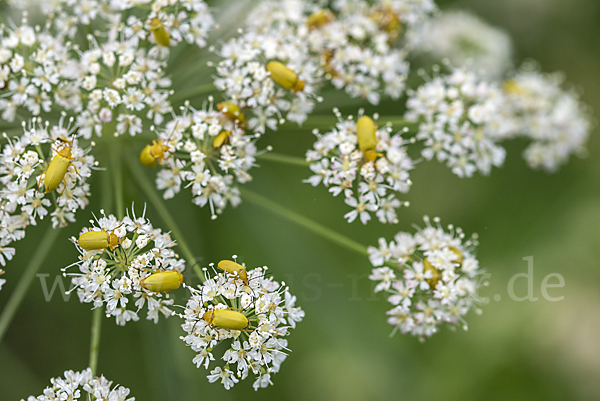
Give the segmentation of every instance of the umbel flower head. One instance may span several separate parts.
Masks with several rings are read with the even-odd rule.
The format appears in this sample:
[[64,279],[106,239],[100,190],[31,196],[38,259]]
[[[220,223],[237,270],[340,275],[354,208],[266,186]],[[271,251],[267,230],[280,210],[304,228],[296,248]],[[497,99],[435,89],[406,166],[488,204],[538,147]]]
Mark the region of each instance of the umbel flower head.
[[84,149],[80,147],[78,133],[73,126],[73,118],[66,125],[64,115],[56,126],[35,118],[22,125],[23,132],[20,136],[10,137],[4,133],[3,137],[7,142],[3,147],[0,156],[0,264],[5,265],[5,259],[11,260],[15,249],[6,246],[25,237],[25,228],[50,215],[53,227],[64,226],[69,222],[75,221],[75,212],[88,204],[90,189],[87,181],[96,163],[93,156],[88,155],[90,148]]
[[201,207],[208,205],[213,219],[223,212],[227,205],[237,206],[241,201],[237,184],[248,182],[253,178],[248,171],[255,165],[256,145],[257,135],[246,134],[243,128],[245,124],[244,116],[233,102],[222,102],[213,107],[213,99],[209,98],[209,105],[201,110],[196,110],[187,103],[182,109],[181,115],[177,116],[158,132],[158,140],[145,148],[140,157],[140,161],[149,168],[160,163],[161,169],[157,175],[156,182],[157,188],[164,191],[163,198],[169,199],[179,192],[182,184],[191,188],[194,203]]
[[220,381],[227,390],[251,373],[256,376],[253,386],[255,390],[272,384],[271,376],[279,371],[281,364],[287,357],[288,343],[285,338],[304,316],[304,311],[295,306],[296,297],[291,295],[283,282],[281,284],[267,276],[267,266],[250,269],[233,261],[223,260],[217,265],[223,272],[216,273],[197,288],[186,286],[190,291],[191,295],[181,316],[186,321],[182,326],[187,335],[180,338],[199,354],[192,360],[198,367],[202,366],[208,370],[216,356],[225,362],[224,366],[216,366],[207,377],[210,382]]
[[579,96],[574,90],[566,91],[561,88],[564,78],[562,74],[544,74],[539,71],[537,65],[530,63],[525,63],[520,70],[504,83],[503,88],[507,100],[504,105],[507,114],[514,123],[516,133],[533,141],[524,152],[524,157],[532,168],[540,168],[550,172],[556,171],[562,164],[566,163],[572,154],[584,154],[586,144],[591,126],[588,109],[579,101]]
[[[61,37],[66,36],[73,38],[82,30],[82,26],[94,25],[104,33],[109,30],[117,30],[121,31],[125,39],[144,40],[156,45],[166,48],[174,46],[183,41],[202,47],[206,46],[206,39],[214,24],[214,20],[208,9],[208,5],[202,0],[180,0],[158,1],[136,0],[132,1],[108,0],[93,0],[78,2],[70,0],[56,0],[52,1],[36,0],[29,0],[19,1],[11,0],[12,5],[16,7],[31,7],[41,10],[47,17],[57,35]],[[127,20],[123,19],[128,16]]]
[[400,133],[392,135],[392,127],[387,125],[379,129],[373,120],[360,112],[357,122],[350,116],[344,120],[338,111],[334,110],[339,121],[332,130],[322,135],[316,130],[317,141],[312,149],[306,152],[306,161],[313,162],[309,167],[315,174],[305,181],[314,186],[324,184],[334,196],[343,194],[347,205],[354,209],[343,216],[351,223],[357,218],[365,225],[371,218],[373,212],[382,223],[397,223],[396,211],[403,203],[396,198],[396,193],[406,193],[410,189],[411,183],[408,172],[413,168],[413,162],[406,152],[405,145],[410,142],[403,139]]
[[394,332],[400,330],[403,334],[409,333],[423,340],[437,332],[440,325],[448,325],[454,327],[460,324],[466,331],[467,325],[464,317],[470,309],[477,309],[477,304],[483,301],[478,295],[482,271],[474,254],[477,244],[476,235],[467,240],[461,229],[450,225],[447,232],[441,226],[438,218],[433,218],[434,226],[426,215],[424,228],[418,228],[415,234],[400,232],[389,243],[383,238],[379,238],[379,247],[368,247],[369,258],[374,268],[369,278],[378,283],[373,291],[377,292],[384,291],[389,294],[388,300],[394,307],[387,312],[389,322],[394,328]]
[[470,177],[477,171],[487,175],[493,166],[499,167],[503,164],[506,152],[497,142],[505,138],[513,132],[515,126],[501,113],[504,100],[501,92],[496,85],[482,80],[476,74],[465,69],[456,69],[448,75],[434,77],[409,95],[405,118],[409,121],[419,122],[417,138],[424,141],[425,149],[421,152],[427,160],[436,159],[445,163],[459,177]]
[[[144,215],[136,218],[132,209],[132,217],[128,216],[121,220],[112,215],[107,216],[101,211],[102,217],[98,219],[92,227],[84,229],[78,238],[70,238],[81,254],[79,261],[63,269],[65,276],[71,276],[73,285],[82,303],[93,303],[94,308],[104,307],[107,317],[115,316],[117,324],[124,325],[130,320],[138,321],[138,314],[142,308],[147,307],[146,319],[158,322],[159,312],[168,317],[173,313],[168,307],[174,303],[165,293],[179,287],[183,280],[184,261],[171,249],[175,243],[168,234],[154,228]],[[78,268],[79,272],[66,272],[73,267]]]
[[510,36],[502,30],[490,25],[474,14],[461,10],[443,11],[420,26],[417,33],[411,37],[411,54],[423,55],[435,62],[446,59],[453,65],[459,66],[467,65],[477,74],[490,79],[500,79],[509,67],[511,67],[512,43]]
[[130,401],[134,401],[136,397],[129,397],[130,389],[119,385],[113,386],[113,382],[108,380],[103,375],[95,378],[90,367],[80,372],[75,372],[71,370],[64,372],[64,377],[50,379],[51,386],[45,388],[42,395],[36,396],[29,396],[26,401],[44,401],[67,400],[80,400],[84,401],[89,400]]
[[436,8],[432,1],[378,1],[371,5],[365,1],[333,2],[332,8],[322,7],[315,1],[290,0],[292,1],[265,1],[255,9],[248,19],[249,30],[258,32],[272,38],[278,38],[287,35],[302,40],[304,53],[311,59],[311,64],[319,67],[318,76],[330,81],[338,89],[344,89],[351,97],[361,97],[376,105],[379,101],[382,93],[396,99],[403,93],[405,82],[409,69],[404,49],[395,47],[399,39],[412,32],[413,24],[421,21]]

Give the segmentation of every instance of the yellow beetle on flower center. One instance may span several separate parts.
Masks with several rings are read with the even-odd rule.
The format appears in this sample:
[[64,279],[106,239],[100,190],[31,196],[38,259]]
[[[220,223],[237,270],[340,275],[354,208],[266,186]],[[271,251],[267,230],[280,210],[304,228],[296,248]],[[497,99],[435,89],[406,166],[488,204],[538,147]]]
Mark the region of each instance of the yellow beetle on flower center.
[[156,18],[152,18],[150,24],[151,30],[157,43],[167,48],[170,44],[170,37],[160,19]]
[[176,271],[167,271],[163,272],[158,272],[144,278],[139,282],[140,286],[151,292],[167,292],[179,288],[183,282],[183,276],[180,272]]
[[270,72],[272,80],[279,85],[285,89],[294,92],[302,91],[304,89],[305,81],[299,79],[298,75],[284,64],[278,61],[271,61],[266,65],[266,69]]
[[114,229],[110,234],[106,231],[102,230],[103,231],[90,231],[83,233],[79,236],[78,243],[81,248],[88,251],[93,250],[97,250],[109,248],[111,252],[115,250],[120,244],[120,238],[114,234]]
[[246,270],[245,266],[243,266],[235,262],[228,260],[221,260],[218,264],[219,268],[233,275],[237,275],[247,286],[248,283],[248,279]]
[[206,321],[210,325],[231,330],[242,330],[246,328],[250,325],[249,321],[245,315],[239,312],[229,309],[219,309],[215,310],[210,310],[204,313],[202,319]]
[[61,182],[63,182],[65,176],[71,163],[72,158],[71,147],[67,142],[62,149],[58,150],[56,155],[51,160],[45,173],[44,180],[45,192],[49,193],[57,189]]
[[373,161],[380,155],[375,150],[377,143],[376,136],[377,126],[369,116],[363,116],[356,122],[356,127],[359,149],[363,154],[367,162]]

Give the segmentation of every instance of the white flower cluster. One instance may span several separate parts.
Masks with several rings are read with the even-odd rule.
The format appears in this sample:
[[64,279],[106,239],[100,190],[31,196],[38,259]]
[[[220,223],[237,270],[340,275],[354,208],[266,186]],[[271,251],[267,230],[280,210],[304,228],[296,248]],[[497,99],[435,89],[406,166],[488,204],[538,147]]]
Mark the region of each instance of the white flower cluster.
[[62,39],[53,35],[46,31],[40,31],[39,27],[31,27],[24,18],[21,25],[13,29],[4,26],[0,26],[0,107],[2,119],[11,122],[15,120],[18,108],[26,109],[30,113],[35,116],[39,115],[42,111],[46,113],[51,111],[51,107],[55,104],[65,109],[78,111],[81,107],[81,97],[78,85],[73,81],[77,75],[73,62],[69,55],[71,48],[63,43]]
[[432,226],[429,219],[425,216],[426,227],[420,229],[414,234],[400,232],[388,244],[384,238],[379,238],[379,247],[368,247],[369,258],[374,267],[370,279],[377,282],[374,292],[384,291],[390,294],[388,301],[395,307],[387,312],[389,322],[397,330],[417,336],[422,340],[436,333],[440,325],[446,324],[452,327],[460,324],[466,329],[467,325],[463,318],[470,309],[477,309],[476,305],[483,301],[478,295],[482,271],[474,254],[474,249],[477,245],[476,236],[466,240],[462,229],[448,226],[448,233],[441,227],[438,218],[433,219],[436,226]]
[[532,168],[541,168],[551,172],[556,171],[562,164],[566,163],[571,155],[584,153],[589,133],[591,127],[587,109],[580,103],[578,94],[573,91],[566,91],[561,88],[563,78],[561,74],[541,74],[534,65],[527,64],[510,79],[506,81],[503,87],[506,98],[505,107],[515,126],[515,132],[533,141],[524,152],[524,157]]
[[[0,279],[0,289],[1,291],[2,287],[6,282],[6,280],[1,278]],[[0,275],[4,274],[4,270],[0,269]],[[2,247],[0,247],[0,255],[2,255]]]
[[[138,134],[143,130],[143,118],[160,125],[164,114],[172,112],[169,100],[171,80],[164,75],[171,46],[185,40],[201,47],[206,46],[206,37],[214,22],[205,2],[198,0],[185,1],[153,2],[149,8],[146,1],[89,1],[83,3],[68,1],[43,2],[42,9],[55,24],[47,23],[43,32],[39,27],[30,27],[24,17],[21,27],[13,29],[1,27],[0,58],[0,91],[0,108],[3,112],[2,117],[8,121],[14,121],[18,107],[24,107],[34,115],[50,111],[53,105],[78,113],[77,124],[85,138],[102,134],[103,125],[112,122],[109,134]],[[86,50],[65,41],[66,37],[74,37],[79,30],[84,31],[78,24],[89,25],[95,21],[99,23],[94,35],[88,34]],[[122,19],[134,8],[137,15],[130,15],[125,23]]]
[[[173,300],[163,294],[164,290],[149,285],[154,281],[148,277],[168,272],[168,276],[162,280],[162,287],[168,284],[171,290],[177,288],[183,281],[181,273],[184,269],[184,262],[171,248],[176,244],[168,234],[154,228],[149,221],[143,217],[127,216],[121,221],[113,215],[105,216],[102,210],[103,217],[97,220],[97,225],[83,231],[79,239],[71,238],[81,254],[79,261],[63,269],[64,276],[72,276],[72,281],[81,303],[93,303],[94,308],[105,306],[106,317],[115,316],[117,324],[124,325],[130,320],[137,321],[139,311],[147,304],[147,319],[158,323],[159,311],[168,317],[173,313],[168,307],[173,304]],[[75,273],[67,272],[70,267],[77,267],[79,271]],[[89,237],[89,232],[96,233]],[[133,309],[129,301],[133,301]]]
[[104,376],[94,377],[91,369],[88,368],[80,372],[75,372],[71,370],[64,372],[64,378],[51,378],[51,386],[47,387],[40,396],[29,396],[26,401],[44,401],[67,400],[89,400],[126,401],[135,401],[134,397],[128,397],[130,392],[128,388],[119,385],[112,387],[114,382],[107,380]]
[[121,135],[128,132],[132,137],[140,133],[144,127],[140,113],[145,113],[146,119],[155,124],[160,124],[163,120],[163,114],[172,112],[168,99],[171,80],[163,75],[167,63],[160,53],[158,46],[148,50],[141,46],[139,39],[135,36],[129,39],[122,39],[117,31],[113,31],[105,43],[98,43],[93,36],[89,35],[90,49],[81,53],[78,65],[79,76],[78,83],[88,101],[83,112],[78,116],[77,123],[83,135],[88,139],[93,134],[102,135],[103,124],[116,122],[116,131],[107,134]]
[[[278,125],[286,120],[302,123],[313,108],[315,102],[314,85],[318,77],[318,64],[309,57],[303,39],[281,28],[280,32],[270,31],[260,32],[252,30],[246,32],[241,36],[224,43],[218,54],[223,58],[216,66],[217,75],[213,84],[223,92],[227,99],[235,104],[248,115],[248,129],[258,133],[264,133],[266,129],[276,130]],[[269,65],[275,66],[271,71],[267,69]],[[281,74],[287,75],[280,79]]]
[[[48,16],[59,36],[75,37],[82,29],[79,25],[99,24],[98,28],[104,32],[108,28],[122,30],[126,39],[133,37],[159,44],[164,47],[177,44],[183,41],[202,47],[206,46],[206,37],[214,25],[214,20],[205,2],[201,0],[160,0],[156,1],[142,0],[86,0],[82,1],[64,0],[47,1],[43,0],[11,1],[12,6],[37,8]],[[160,34],[162,28],[169,35],[168,43],[160,43]],[[125,15],[129,15],[126,21],[122,20]]]
[[[284,283],[279,283],[266,276],[267,267],[260,267],[247,271],[240,264],[237,271],[218,273],[208,279],[197,289],[188,287],[192,294],[181,317],[186,320],[182,326],[187,335],[180,338],[199,354],[192,360],[198,367],[202,366],[208,370],[211,362],[215,360],[213,353],[220,343],[226,343],[228,348],[221,347],[218,355],[226,364],[222,367],[216,366],[207,377],[210,382],[220,381],[227,389],[247,377],[250,372],[257,376],[253,386],[256,390],[272,384],[271,376],[279,371],[281,363],[287,358],[288,341],[284,338],[304,316],[304,311],[295,306],[296,297],[291,295]],[[222,261],[218,265],[225,263],[234,264],[230,261]]]
[[501,113],[504,100],[501,92],[496,85],[480,80],[474,73],[461,69],[455,69],[451,74],[434,78],[409,94],[405,118],[409,121],[420,122],[416,138],[424,141],[425,147],[421,154],[428,160],[435,159],[446,163],[457,176],[470,178],[476,170],[486,175],[490,173],[492,166],[501,166],[505,158],[505,149],[496,143],[511,133],[515,126]]
[[403,203],[398,200],[395,194],[408,192],[412,183],[409,178],[409,172],[413,167],[413,162],[406,152],[405,146],[409,141],[403,139],[400,133],[392,135],[392,129],[388,124],[375,132],[376,145],[369,151],[373,152],[371,158],[366,151],[361,151],[357,134],[357,123],[351,116],[345,121],[335,109],[339,121],[334,129],[322,135],[316,129],[314,134],[318,137],[313,149],[307,151],[306,160],[313,163],[309,166],[314,175],[303,181],[315,186],[324,184],[335,197],[342,193],[345,198],[345,203],[355,209],[343,216],[351,223],[358,217],[364,225],[371,219],[370,212],[375,214],[381,223],[398,223],[396,211]]
[[512,41],[506,32],[491,26],[474,14],[459,10],[454,10],[441,13],[434,18],[424,23],[412,38],[411,50],[416,54],[424,55],[436,62],[446,59],[455,66],[469,65],[470,69],[489,79],[497,79],[503,76],[507,68],[511,67],[512,47]]
[[344,4],[338,3],[331,9],[319,7],[316,2],[305,2],[297,0],[289,1],[265,1],[249,16],[248,23],[251,28],[269,36],[282,37],[282,32],[295,38],[300,38],[304,57],[310,57],[313,63],[321,67],[318,76],[324,75],[337,89],[344,89],[351,97],[362,97],[374,104],[379,103],[381,92],[397,100],[403,92],[406,78],[409,68],[404,51],[393,46],[404,31],[405,25],[410,27],[434,10],[436,5],[431,1],[397,1],[389,2],[379,1],[372,5],[362,1],[354,1]]
[[209,106],[203,110],[197,110],[186,104],[181,115],[170,121],[158,135],[160,144],[164,150],[164,154],[160,159],[162,167],[157,176],[156,181],[157,188],[164,191],[164,198],[169,199],[179,192],[182,184],[191,187],[194,203],[201,207],[208,204],[213,218],[220,214],[229,203],[235,207],[241,202],[240,194],[236,183],[244,183],[253,179],[248,172],[255,164],[255,157],[257,150],[255,144],[257,136],[246,135],[239,120],[245,118],[230,101],[217,104],[218,110],[214,110],[211,97]]
[[[25,227],[32,225],[36,225],[36,221],[50,214],[53,227],[64,226],[75,220],[74,212],[87,206],[90,189],[87,181],[96,163],[93,156],[87,154],[91,148],[85,149],[81,148],[78,140],[71,126],[72,119],[67,127],[63,127],[63,120],[57,125],[52,126],[34,118],[28,125],[23,122],[23,135],[10,138],[4,133],[3,137],[8,143],[3,146],[0,156],[0,264],[5,265],[5,259],[11,260],[15,250],[6,246],[25,237]],[[47,178],[46,171],[54,172],[65,169]]]

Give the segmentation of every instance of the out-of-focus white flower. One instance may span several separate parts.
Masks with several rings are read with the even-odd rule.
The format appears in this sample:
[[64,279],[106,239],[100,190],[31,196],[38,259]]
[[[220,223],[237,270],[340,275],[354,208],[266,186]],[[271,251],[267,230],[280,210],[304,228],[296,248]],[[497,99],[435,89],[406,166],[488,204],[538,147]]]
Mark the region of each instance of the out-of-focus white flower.
[[552,172],[557,170],[560,166],[566,163],[572,154],[584,154],[591,126],[588,109],[579,100],[579,96],[574,90],[566,91],[561,88],[564,79],[561,73],[544,74],[539,71],[536,65],[527,62],[514,76],[505,82],[503,87],[506,98],[504,105],[506,110],[505,114],[509,115],[516,127],[516,133],[533,141],[524,152],[524,157],[530,166]]
[[94,377],[90,367],[80,372],[75,372],[71,370],[64,372],[64,377],[50,379],[51,386],[47,387],[40,396],[29,396],[26,401],[43,401],[66,400],[87,400],[91,399],[117,401],[134,401],[136,397],[129,397],[130,389],[119,385],[113,387],[113,382],[108,380],[102,375],[99,377]]
[[409,95],[405,117],[409,121],[420,122],[416,138],[424,141],[425,149],[421,152],[427,160],[436,159],[445,163],[456,174],[461,177],[470,177],[477,171],[486,174],[490,173],[492,166],[501,166],[505,158],[505,150],[497,143],[511,135],[514,130],[514,124],[501,113],[505,101],[500,90],[495,84],[483,81],[475,74],[463,69],[457,69],[448,75],[434,77]]
[[434,18],[424,23],[416,34],[412,36],[411,50],[418,54],[425,54],[435,62],[439,62],[444,59],[449,60],[452,65],[459,66],[468,65],[470,69],[482,76],[491,79],[501,79],[507,68],[511,67],[512,45],[510,37],[503,31],[488,24],[475,15],[465,11],[444,11]]

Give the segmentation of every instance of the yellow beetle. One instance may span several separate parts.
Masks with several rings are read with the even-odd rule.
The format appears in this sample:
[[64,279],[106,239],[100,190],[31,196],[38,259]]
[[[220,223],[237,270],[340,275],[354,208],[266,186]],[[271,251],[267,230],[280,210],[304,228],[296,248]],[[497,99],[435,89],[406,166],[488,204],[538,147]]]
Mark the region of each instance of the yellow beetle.
[[237,122],[238,126],[243,129],[245,128],[246,122],[244,114],[236,104],[230,101],[225,101],[217,104],[217,109],[221,112],[228,118],[233,121]]
[[362,116],[357,122],[356,126],[359,149],[364,155],[367,162],[373,161],[380,155],[375,150],[377,143],[376,134],[377,126],[369,116]]
[[78,239],[78,243],[81,248],[88,251],[93,250],[97,250],[109,248],[113,252],[120,244],[120,238],[114,234],[114,230],[110,233],[103,230],[101,231],[89,231],[82,234],[80,236]]
[[232,330],[242,330],[250,326],[248,318],[244,314],[227,308],[229,309],[224,309],[210,310],[204,313],[202,319],[206,321],[209,325]]
[[231,134],[231,131],[224,131],[217,135],[213,141],[213,147],[216,149],[227,143]]
[[170,37],[159,18],[156,17],[151,19],[150,26],[151,30],[157,43],[167,48],[170,44]]
[[180,272],[176,271],[167,271],[163,272],[158,272],[144,278],[139,282],[140,286],[151,292],[167,292],[179,288],[183,282],[183,276]]
[[266,65],[266,69],[270,72],[272,80],[287,90],[291,90],[293,93],[304,90],[305,81],[299,79],[297,74],[282,63],[278,61],[271,61]]
[[56,189],[57,189],[61,182],[63,182],[65,176],[71,163],[72,157],[70,144],[66,143],[62,149],[58,150],[56,155],[51,160],[45,173],[44,181],[45,191],[47,193],[51,192]]
[[371,14],[371,20],[375,22],[379,27],[381,29],[387,33],[389,38],[389,44],[395,43],[400,36],[403,30],[403,26],[398,15],[396,13],[390,6],[382,6],[375,9]]
[[308,17],[306,21],[306,25],[311,29],[318,28],[328,23],[333,21],[335,18],[334,14],[330,10],[326,9],[322,9],[314,12]]
[[435,289],[437,284],[441,277],[441,275],[439,271],[432,265],[428,258],[425,258],[423,262],[423,269],[424,273],[428,272],[429,270],[432,274],[432,277],[427,279],[426,280],[428,284],[429,284],[431,289]]
[[218,263],[218,267],[223,270],[231,274],[236,275],[247,285],[248,283],[248,279],[246,270],[245,266],[243,266],[235,262],[228,260],[223,260]]
[[140,154],[140,161],[144,166],[152,168],[156,166],[158,162],[160,162],[165,159],[165,154],[168,149],[168,146],[164,145],[161,140],[153,140],[152,145],[148,145],[144,148]]

